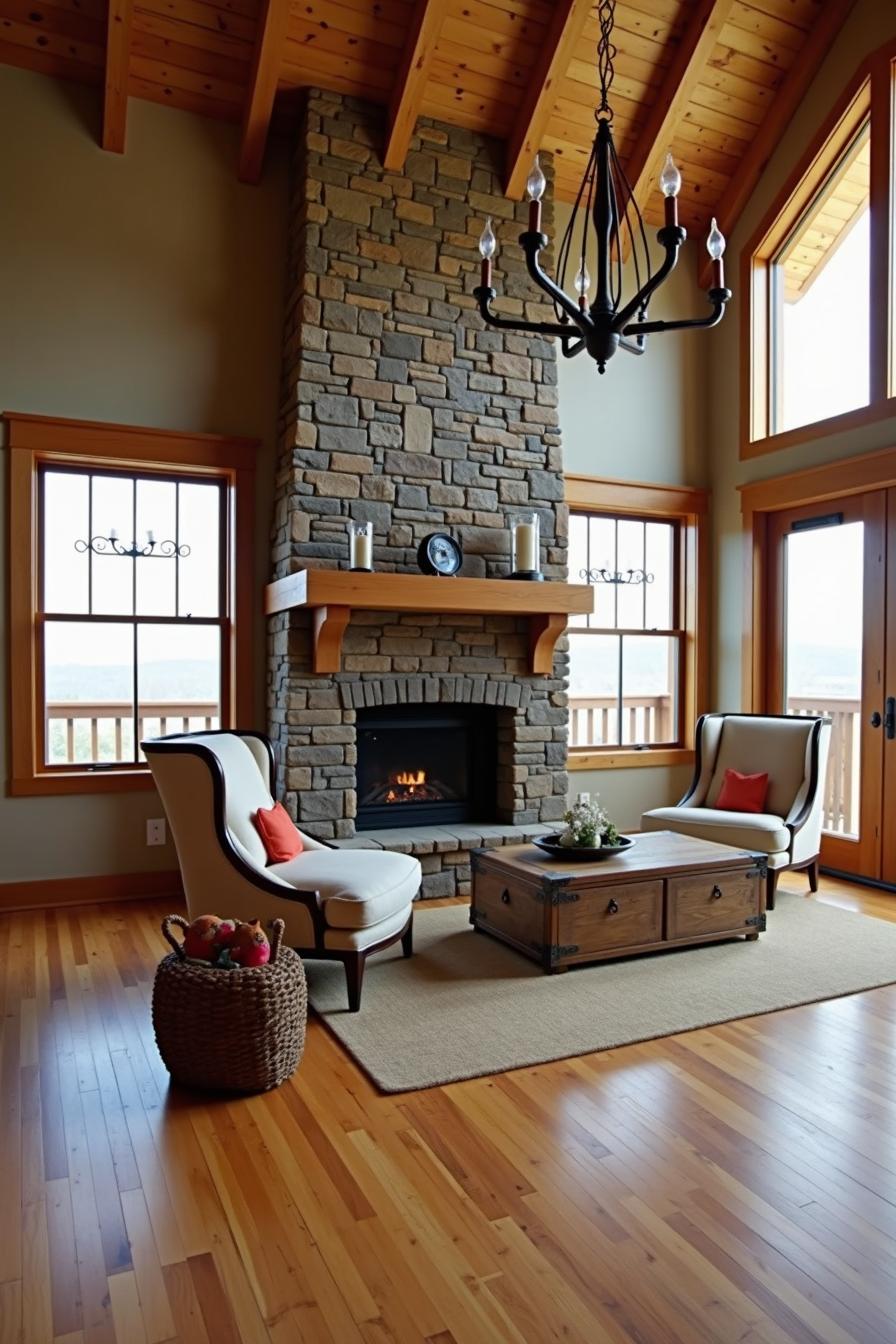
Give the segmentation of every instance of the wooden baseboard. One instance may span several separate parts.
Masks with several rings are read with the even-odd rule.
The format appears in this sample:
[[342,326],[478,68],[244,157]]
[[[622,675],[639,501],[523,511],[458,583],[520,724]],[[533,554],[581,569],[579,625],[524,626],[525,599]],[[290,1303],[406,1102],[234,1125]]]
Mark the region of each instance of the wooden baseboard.
[[0,883],[0,911],[5,912],[32,909],[135,900],[140,898],[169,896],[183,900],[183,889],[179,870],[50,879]]

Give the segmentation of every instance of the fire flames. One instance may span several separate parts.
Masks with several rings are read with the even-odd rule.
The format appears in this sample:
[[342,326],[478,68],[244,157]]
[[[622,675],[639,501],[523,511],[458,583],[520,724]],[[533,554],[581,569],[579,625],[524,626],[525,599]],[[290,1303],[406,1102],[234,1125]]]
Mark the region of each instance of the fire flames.
[[394,777],[394,783],[398,789],[391,786],[384,800],[388,803],[406,801],[415,798],[415,790],[426,784],[426,773],[423,769],[415,771],[404,771],[397,773]]

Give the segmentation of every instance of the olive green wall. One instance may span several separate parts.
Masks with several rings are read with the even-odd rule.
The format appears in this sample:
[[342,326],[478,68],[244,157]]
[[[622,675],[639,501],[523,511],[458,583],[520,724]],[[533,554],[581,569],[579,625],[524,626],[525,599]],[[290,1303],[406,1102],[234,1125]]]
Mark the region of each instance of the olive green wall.
[[[619,351],[602,376],[585,352],[570,360],[559,359],[559,403],[565,470],[569,473],[663,484],[705,485],[708,474],[705,450],[706,386],[705,368],[709,349],[717,333],[699,332],[658,334],[648,339],[646,354],[638,357]],[[617,770],[570,772],[570,797],[583,790],[597,793],[621,828],[634,829],[645,809],[678,801],[691,778],[692,767],[642,766]],[[659,290],[651,307],[650,318],[667,319],[704,315],[706,301],[696,288],[696,261],[704,240],[688,239],[674,274]],[[569,206],[556,206],[558,240],[567,225]]]
[[[274,146],[260,187],[241,186],[236,180],[237,129],[133,99],[129,103],[127,154],[105,154],[97,145],[100,93],[0,66],[0,179],[4,204],[0,208],[0,409],[259,438],[256,573],[259,590],[267,574],[271,494],[280,368],[287,206],[285,159]],[[163,814],[154,792],[117,795],[14,799],[0,795],[0,881],[118,873],[177,866],[173,849],[145,847],[145,820]],[[6,592],[6,469],[0,503],[0,563]],[[255,634],[259,648],[258,720],[263,723],[263,627],[260,616]],[[0,651],[0,703],[8,705],[6,645]],[[8,771],[8,724],[5,712],[0,723],[4,776]]]
[[[849,433],[811,439],[791,449],[740,462],[738,438],[739,372],[739,330],[737,321],[726,322],[713,339],[709,353],[711,392],[708,457],[713,500],[715,540],[715,571],[714,671],[716,708],[741,709],[741,667],[743,592],[743,557],[738,486],[896,444],[896,417]],[[865,56],[896,35],[896,6],[875,0],[860,0],[785,132],[763,176],[731,237],[726,255],[729,284],[738,285],[740,253],[801,158],[833,102]],[[848,313],[842,330],[832,334],[832,339],[848,339]],[[735,304],[743,303],[743,296],[737,294]]]

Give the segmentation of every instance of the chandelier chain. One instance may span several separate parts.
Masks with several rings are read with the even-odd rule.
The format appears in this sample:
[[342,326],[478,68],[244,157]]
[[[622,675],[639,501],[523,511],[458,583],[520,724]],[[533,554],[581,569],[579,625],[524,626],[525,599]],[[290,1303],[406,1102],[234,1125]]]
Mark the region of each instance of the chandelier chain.
[[597,68],[601,99],[595,114],[598,118],[602,116],[612,119],[612,107],[607,99],[614,75],[614,60],[618,50],[612,40],[612,33],[614,25],[616,0],[601,0],[598,9],[598,19],[600,27],[600,36],[597,47]]

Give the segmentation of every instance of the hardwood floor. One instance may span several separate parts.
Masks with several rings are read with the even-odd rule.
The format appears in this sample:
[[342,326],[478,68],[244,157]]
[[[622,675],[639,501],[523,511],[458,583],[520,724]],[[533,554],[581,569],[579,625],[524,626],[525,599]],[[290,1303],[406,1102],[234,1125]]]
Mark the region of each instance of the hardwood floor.
[[[310,1022],[305,1059],[291,1083],[268,1095],[226,1103],[173,1095],[156,1052],[148,1010],[154,967],[163,950],[157,903],[9,914],[0,918],[0,1344],[238,1344],[374,1344],[574,1341],[578,1344],[873,1344],[896,1341],[896,986],[586,1057],[418,1093],[381,1097],[320,1024]],[[896,919],[896,897],[825,880],[818,899]],[[783,888],[803,889],[803,878],[787,876]]]

